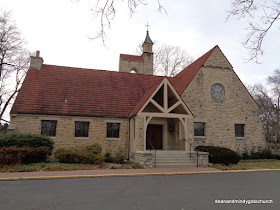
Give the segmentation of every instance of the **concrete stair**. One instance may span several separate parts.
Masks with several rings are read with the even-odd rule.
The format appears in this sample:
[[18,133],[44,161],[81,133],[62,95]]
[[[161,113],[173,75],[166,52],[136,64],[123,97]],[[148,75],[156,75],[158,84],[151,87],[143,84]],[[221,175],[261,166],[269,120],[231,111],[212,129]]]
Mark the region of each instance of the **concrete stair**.
[[156,153],[156,167],[158,168],[163,167],[167,168],[168,167],[196,167],[196,161],[193,159],[189,157],[189,153],[185,151],[171,150],[157,150]]

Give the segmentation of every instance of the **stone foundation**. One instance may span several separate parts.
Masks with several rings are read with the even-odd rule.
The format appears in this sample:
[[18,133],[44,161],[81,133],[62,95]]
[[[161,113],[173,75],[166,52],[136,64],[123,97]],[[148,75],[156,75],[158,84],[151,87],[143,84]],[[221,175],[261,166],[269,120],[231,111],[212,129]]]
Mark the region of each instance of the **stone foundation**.
[[138,151],[132,150],[130,153],[130,159],[131,161],[140,163],[145,168],[151,168],[155,167],[155,153],[151,151]]
[[[198,166],[201,167],[208,167],[209,163],[209,153],[207,152],[198,152]],[[197,160],[197,152],[195,151],[191,151],[191,158],[195,159],[196,162]]]

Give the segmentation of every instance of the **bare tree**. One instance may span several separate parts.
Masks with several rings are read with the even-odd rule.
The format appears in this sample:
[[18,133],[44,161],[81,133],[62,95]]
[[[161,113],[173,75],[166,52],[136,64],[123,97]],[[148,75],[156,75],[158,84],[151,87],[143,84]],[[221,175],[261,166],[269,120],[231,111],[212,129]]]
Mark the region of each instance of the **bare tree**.
[[[92,9],[91,7],[91,11],[93,12],[95,19],[98,19],[100,23],[100,27],[96,36],[95,36],[90,39],[94,39],[101,38],[101,39],[104,45],[105,44],[106,32],[107,30],[111,28],[111,24],[115,17],[119,8],[124,6],[120,4],[126,3],[127,9],[128,9],[130,13],[130,17],[132,17],[138,7],[142,5],[146,5],[148,4],[148,0],[99,0],[92,0],[93,4],[94,4]],[[166,13],[166,11],[159,0],[153,0],[157,2],[157,11]]]
[[163,45],[155,49],[154,58],[154,72],[156,75],[160,75],[173,77],[174,76],[190,64],[193,60],[193,58],[189,55],[187,51],[179,47],[175,46],[165,45]]
[[280,140],[280,132],[279,128],[280,122],[280,69],[276,69],[273,75],[268,77],[267,80],[268,86],[266,87],[260,84],[255,85],[249,88],[249,90],[257,103],[259,105],[261,112],[261,118],[265,133],[266,140],[270,142],[275,142],[276,145]]
[[24,42],[15,24],[11,19],[10,13],[6,12],[2,12],[0,15],[0,108],[0,119],[6,121],[2,118],[5,112],[13,100],[15,96],[18,92],[20,88],[27,71],[29,62],[29,55],[28,51],[24,47]]
[[263,47],[263,43],[268,32],[274,27],[275,27],[280,18],[280,4],[279,0],[271,1],[273,0],[231,0],[231,8],[228,12],[229,14],[228,18],[235,15],[239,19],[244,18],[248,19],[248,27],[245,29],[248,31],[246,39],[243,43],[244,47],[249,50],[249,56],[248,61],[254,61],[258,63],[259,58],[264,52]]
[[267,88],[260,84],[257,84],[253,86],[248,88],[251,94],[260,108],[260,116],[264,130],[266,140],[270,142],[275,138],[277,131],[276,133],[277,127],[277,108],[275,105],[275,99]]
[[[186,67],[193,62],[194,59],[192,58],[186,50],[181,48],[177,46],[165,45],[160,45],[160,47],[156,41],[155,41],[153,46],[154,50],[153,49],[154,55],[154,72],[152,72],[156,75],[173,77],[174,76],[181,71]],[[136,54],[141,55],[142,55],[142,46],[139,44],[138,48],[136,50]]]

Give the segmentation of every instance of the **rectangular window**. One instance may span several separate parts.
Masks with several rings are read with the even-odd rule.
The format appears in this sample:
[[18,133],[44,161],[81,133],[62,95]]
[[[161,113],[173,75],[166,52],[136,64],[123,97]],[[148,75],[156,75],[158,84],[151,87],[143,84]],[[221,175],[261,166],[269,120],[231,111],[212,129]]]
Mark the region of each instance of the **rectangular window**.
[[107,123],[107,138],[119,138],[120,127],[120,123]]
[[42,124],[41,133],[42,135],[51,136],[56,136],[56,131],[57,121],[51,120],[42,120]]
[[194,136],[205,136],[205,123],[199,122],[195,122],[194,125]]
[[75,137],[88,137],[89,129],[89,122],[76,121],[75,124]]
[[244,134],[245,124],[235,124],[235,137],[244,137]]

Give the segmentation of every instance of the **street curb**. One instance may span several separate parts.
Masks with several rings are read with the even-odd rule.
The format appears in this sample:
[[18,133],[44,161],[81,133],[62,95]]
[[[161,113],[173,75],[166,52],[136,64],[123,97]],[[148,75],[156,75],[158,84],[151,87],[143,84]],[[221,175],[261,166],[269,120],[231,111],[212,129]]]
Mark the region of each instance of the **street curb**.
[[58,176],[43,176],[23,177],[12,177],[0,178],[0,181],[12,181],[31,180],[43,180],[62,179],[66,179],[87,178],[92,178],[113,177],[129,177],[150,176],[165,176],[180,175],[184,175],[205,174],[209,174],[230,173],[240,173],[259,172],[276,171],[280,171],[280,169],[252,169],[250,170],[235,170],[215,171],[211,171],[191,172],[180,172],[160,173],[141,173],[121,174],[110,174],[90,175],[78,175]]

